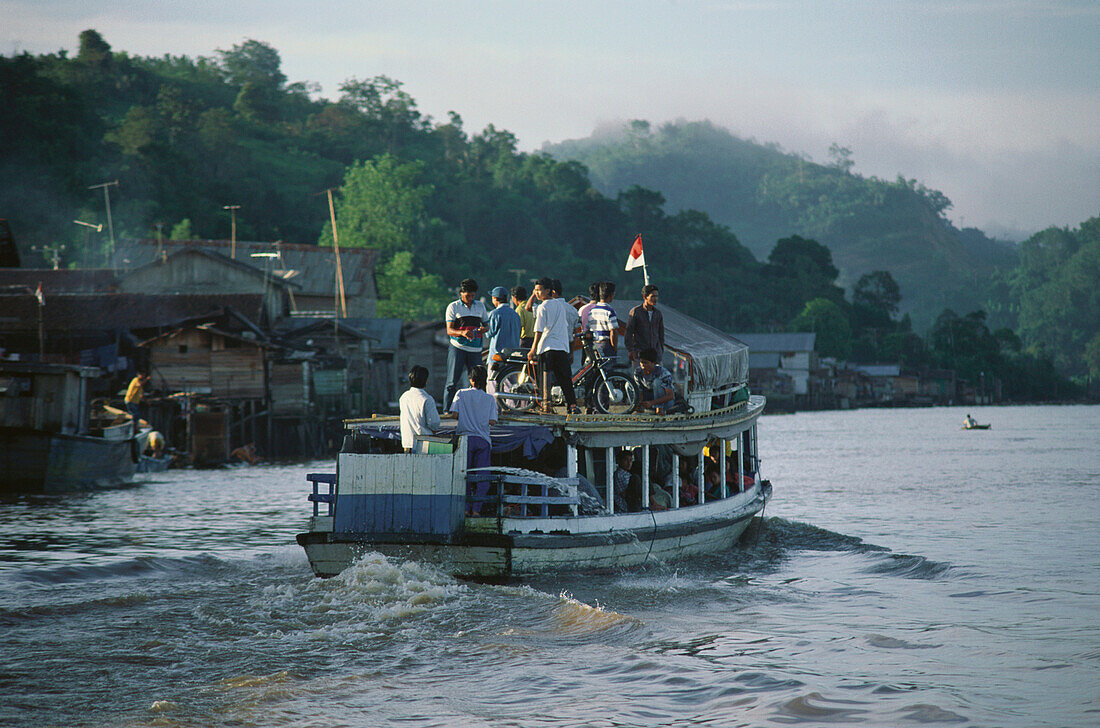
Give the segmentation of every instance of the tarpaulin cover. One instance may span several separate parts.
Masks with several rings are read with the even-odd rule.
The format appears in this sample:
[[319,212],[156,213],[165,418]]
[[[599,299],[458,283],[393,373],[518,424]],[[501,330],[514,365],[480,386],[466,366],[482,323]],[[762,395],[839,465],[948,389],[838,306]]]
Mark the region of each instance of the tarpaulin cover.
[[[748,380],[748,347],[734,337],[659,302],[658,307],[664,318],[666,348],[688,355],[693,363],[693,376],[689,391],[720,388],[724,386],[745,384]],[[641,304],[636,300],[616,300],[612,304],[621,323],[625,325],[628,320],[630,309]],[[670,356],[666,350],[664,366],[670,364]]]
[[[554,438],[550,429],[540,426],[499,425],[491,427],[492,453],[505,453],[521,448],[524,458],[534,459]],[[355,427],[355,433],[381,439],[400,440],[400,423],[394,422],[390,424],[359,425]],[[443,422],[443,429],[440,434],[445,436],[453,434],[453,423]]]

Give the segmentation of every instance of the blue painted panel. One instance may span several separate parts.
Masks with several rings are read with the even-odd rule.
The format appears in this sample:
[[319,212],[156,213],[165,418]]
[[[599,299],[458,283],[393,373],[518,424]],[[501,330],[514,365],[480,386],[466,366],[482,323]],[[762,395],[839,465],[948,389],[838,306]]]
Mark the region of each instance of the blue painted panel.
[[[339,495],[334,526],[335,532],[370,533],[376,532],[385,533],[405,532],[416,533],[449,534],[452,530],[451,514],[462,511],[464,499],[460,496],[440,495],[424,495],[412,496],[408,494],[390,495],[369,494]],[[388,512],[393,516],[392,520],[378,519],[377,514]],[[381,530],[375,525],[381,522],[388,524]],[[447,518],[432,517],[437,514],[446,514]],[[459,526],[462,520],[456,520],[453,525]]]

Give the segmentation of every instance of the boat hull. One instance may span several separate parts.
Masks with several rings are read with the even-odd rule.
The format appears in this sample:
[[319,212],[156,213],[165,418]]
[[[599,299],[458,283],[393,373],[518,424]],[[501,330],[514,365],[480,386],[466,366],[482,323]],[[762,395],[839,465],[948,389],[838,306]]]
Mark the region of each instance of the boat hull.
[[532,524],[521,519],[502,519],[499,533],[472,529],[498,523],[495,519],[468,519],[467,531],[457,536],[430,541],[393,534],[368,538],[322,530],[298,534],[297,541],[304,548],[314,573],[321,577],[335,576],[369,552],[437,564],[457,577],[480,580],[503,580],[566,572],[604,572],[640,567],[648,563],[673,561],[727,549],[733,545],[764,506],[768,493],[756,487],[745,493],[707,505],[660,512],[587,518],[593,529],[543,534],[529,530]]
[[22,428],[0,427],[0,491],[10,492],[54,493],[120,487],[131,481],[136,469],[134,439],[130,438],[122,440],[111,440],[97,437],[60,434]]

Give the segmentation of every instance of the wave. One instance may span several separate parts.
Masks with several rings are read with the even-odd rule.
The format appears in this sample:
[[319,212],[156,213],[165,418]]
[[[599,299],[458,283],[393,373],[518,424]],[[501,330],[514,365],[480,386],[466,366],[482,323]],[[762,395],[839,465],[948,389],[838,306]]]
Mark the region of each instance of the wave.
[[137,557],[100,564],[72,564],[45,568],[23,569],[6,575],[9,580],[52,586],[56,585],[139,577],[158,573],[174,575],[197,574],[209,576],[213,569],[227,567],[229,563],[208,553],[184,557]]
[[777,562],[786,560],[793,551],[847,552],[866,555],[872,562],[866,569],[866,573],[890,575],[916,579],[936,579],[944,577],[956,569],[953,565],[916,555],[894,553],[888,548],[866,542],[861,538],[835,532],[806,523],[788,520],[778,517],[770,517],[757,527],[761,531],[742,540],[742,551],[754,560],[742,566],[753,567],[768,568]]

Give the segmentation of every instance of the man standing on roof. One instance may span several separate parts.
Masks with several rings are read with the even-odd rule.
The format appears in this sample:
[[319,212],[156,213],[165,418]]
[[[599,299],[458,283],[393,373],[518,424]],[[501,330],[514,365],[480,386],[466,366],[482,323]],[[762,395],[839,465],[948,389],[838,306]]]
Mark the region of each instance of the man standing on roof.
[[444,410],[449,411],[456,392],[462,380],[462,375],[481,363],[482,337],[486,330],[485,323],[488,317],[488,313],[483,303],[475,299],[479,284],[473,279],[468,277],[459,284],[459,299],[450,303],[446,310],[445,318],[447,333],[450,343],[447,362],[447,381],[444,393]]
[[618,322],[615,311],[611,304],[614,299],[616,286],[613,282],[604,281],[599,284],[598,295],[598,301],[588,311],[587,321],[581,323],[586,332],[592,332],[595,349],[604,356],[613,357],[616,351],[618,332]]
[[662,313],[655,307],[658,301],[658,286],[647,283],[642,290],[643,303],[630,310],[625,334],[627,351],[631,362],[638,361],[640,352],[648,348],[654,349],[658,357],[657,364],[662,360],[665,346],[665,333]]
[[528,355],[529,361],[539,361],[541,373],[541,396],[543,403],[543,413],[548,413],[549,408],[550,380],[551,371],[555,376],[567,402],[567,411],[572,414],[579,414],[572,382],[571,361],[574,332],[580,320],[576,309],[561,297],[561,283],[558,279],[540,278],[535,287],[535,295],[543,302],[537,309],[534,341]]
[[489,338],[488,354],[487,361],[491,382],[492,373],[497,366],[494,356],[506,349],[512,349],[520,347],[521,320],[519,315],[509,305],[509,293],[503,286],[497,286],[491,290],[491,297],[494,308],[489,312],[486,327],[486,332]]
[[534,313],[526,308],[526,304],[528,296],[526,288],[520,285],[511,288],[512,304],[514,309],[520,318],[521,324],[520,345],[525,348],[530,348],[533,341],[534,333]]

